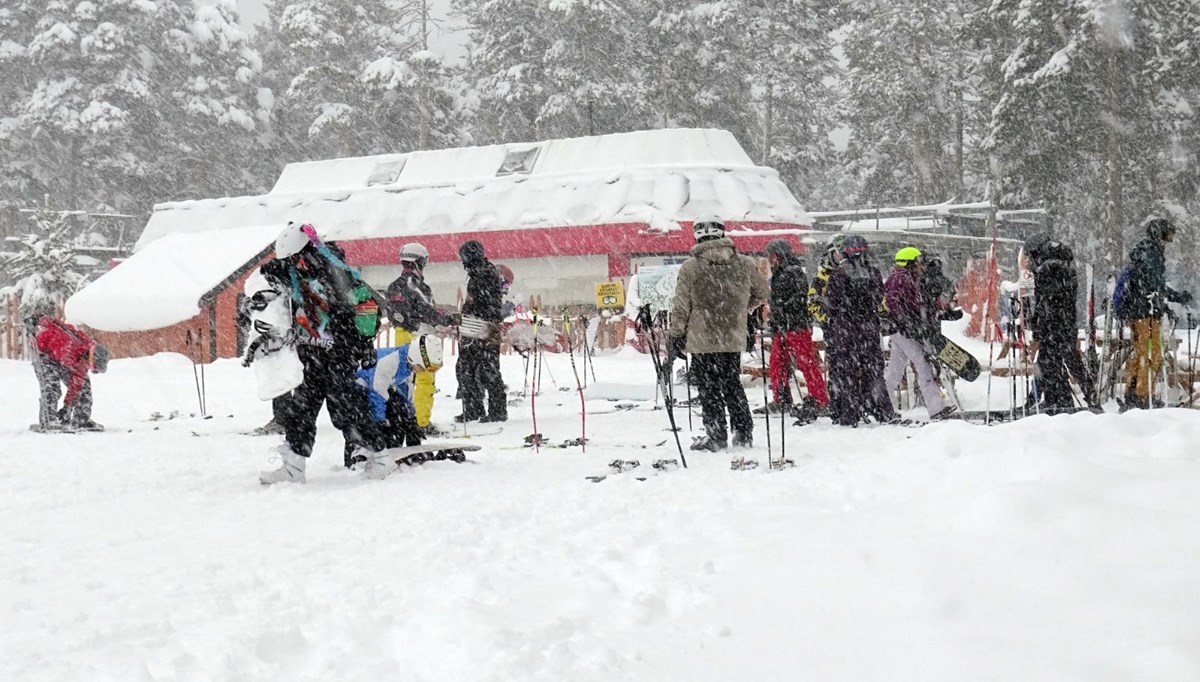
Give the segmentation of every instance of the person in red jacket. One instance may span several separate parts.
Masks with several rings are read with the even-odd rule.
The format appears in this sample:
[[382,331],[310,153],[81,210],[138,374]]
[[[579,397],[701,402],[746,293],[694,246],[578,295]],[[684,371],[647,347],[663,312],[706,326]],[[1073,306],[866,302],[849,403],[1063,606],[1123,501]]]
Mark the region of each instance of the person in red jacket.
[[[29,320],[34,331],[37,352],[33,362],[40,389],[39,430],[46,432],[70,430],[103,430],[101,426],[91,419],[92,399],[91,383],[87,373],[91,371],[103,371],[107,353],[81,330],[49,315],[39,315]],[[61,383],[67,385],[62,409],[58,406],[62,391]],[[101,361],[93,364],[98,355]]]

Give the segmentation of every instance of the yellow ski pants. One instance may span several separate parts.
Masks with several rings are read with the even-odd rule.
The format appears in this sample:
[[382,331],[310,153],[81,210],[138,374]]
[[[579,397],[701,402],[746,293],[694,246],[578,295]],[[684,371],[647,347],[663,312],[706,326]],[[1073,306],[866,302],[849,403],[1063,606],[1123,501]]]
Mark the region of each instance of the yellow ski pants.
[[[424,428],[430,424],[435,392],[435,371],[422,371],[414,374],[413,402],[418,426]],[[417,335],[401,328],[395,330],[395,345],[400,346],[408,344]]]

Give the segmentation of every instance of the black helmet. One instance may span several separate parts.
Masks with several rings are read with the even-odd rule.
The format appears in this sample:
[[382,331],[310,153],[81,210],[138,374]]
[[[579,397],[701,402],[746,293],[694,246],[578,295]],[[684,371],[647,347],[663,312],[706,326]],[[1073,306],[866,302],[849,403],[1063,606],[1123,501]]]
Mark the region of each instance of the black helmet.
[[1167,219],[1156,216],[1149,216],[1143,223],[1147,235],[1154,239],[1161,241],[1172,241],[1177,230],[1176,226]]
[[1024,244],[1024,250],[1026,254],[1033,258],[1037,258],[1045,248],[1052,240],[1051,234],[1045,232],[1041,232],[1033,235],[1027,238]]
[[869,248],[867,240],[862,236],[855,234],[851,234],[846,237],[842,245],[843,254],[847,257],[866,254]]
[[793,254],[792,246],[787,240],[781,239],[774,239],[768,243],[766,250],[768,254],[772,254],[782,259],[790,258]]
[[469,264],[483,261],[485,257],[485,252],[484,247],[479,241],[473,240],[469,240],[461,245],[458,252],[461,260],[465,264]]

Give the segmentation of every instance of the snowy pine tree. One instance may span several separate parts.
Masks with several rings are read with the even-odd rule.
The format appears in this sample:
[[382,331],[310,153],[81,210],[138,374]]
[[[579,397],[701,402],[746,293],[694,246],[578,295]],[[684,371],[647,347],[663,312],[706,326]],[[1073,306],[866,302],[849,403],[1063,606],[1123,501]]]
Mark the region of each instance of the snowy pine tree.
[[397,151],[401,150],[394,141],[394,132],[373,117],[375,95],[363,78],[366,68],[381,58],[405,54],[414,41],[402,31],[407,18],[383,0],[275,0],[268,5],[268,21],[258,36],[274,101],[274,125],[279,163],[308,159],[333,158]]
[[932,203],[967,198],[972,174],[969,164],[971,140],[981,137],[971,112],[979,98],[970,69],[974,59],[965,37],[962,3],[927,0],[900,0],[886,3],[866,0],[850,4],[850,20],[843,45],[850,69],[846,82],[851,133],[848,156],[861,183],[861,200],[870,205]]
[[0,296],[6,300],[17,299],[23,315],[36,311],[49,312],[59,311],[70,296],[83,286],[87,279],[85,264],[73,247],[73,229],[70,214],[59,211],[39,211],[28,214],[30,231],[25,236],[8,238],[0,251],[0,263],[13,284],[0,290]]
[[26,50],[32,72],[32,91],[17,105],[19,113],[14,133],[25,139],[23,157],[29,165],[32,196],[48,195],[55,206],[82,207],[106,203],[121,208],[144,207],[160,196],[150,187],[153,164],[169,131],[164,118],[164,96],[158,79],[176,70],[183,54],[171,31],[185,25],[185,15],[174,1],[130,2],[123,0],[88,0],[76,4],[54,0],[45,5]]
[[176,71],[165,75],[161,87],[169,88],[169,98],[163,103],[173,111],[168,123],[173,131],[163,142],[166,148],[153,167],[158,196],[174,199],[192,199],[267,190],[276,170],[267,161],[265,138],[269,130],[271,97],[262,80],[263,60],[250,43],[250,37],[239,27],[236,0],[218,0],[212,4],[194,6],[185,28],[173,30],[172,36],[184,51],[186,62]]

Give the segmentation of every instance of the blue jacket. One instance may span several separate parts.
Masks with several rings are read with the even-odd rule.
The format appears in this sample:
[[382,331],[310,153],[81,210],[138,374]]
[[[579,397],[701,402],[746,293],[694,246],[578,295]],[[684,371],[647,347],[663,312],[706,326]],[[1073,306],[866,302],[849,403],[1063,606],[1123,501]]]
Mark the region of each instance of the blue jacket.
[[368,394],[370,414],[373,420],[379,422],[386,421],[389,389],[393,389],[412,405],[412,371],[407,358],[409,345],[398,347],[381,348],[376,350],[377,364],[370,369],[361,369],[356,371],[357,385]]

